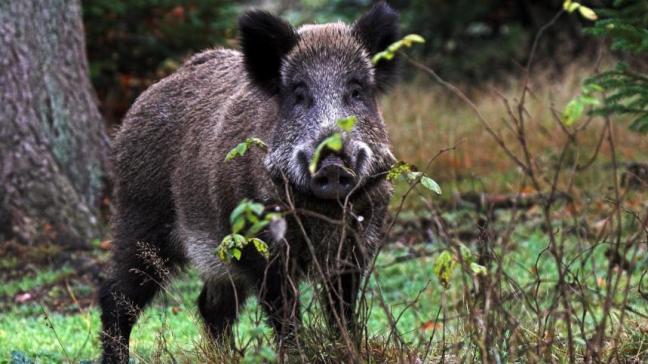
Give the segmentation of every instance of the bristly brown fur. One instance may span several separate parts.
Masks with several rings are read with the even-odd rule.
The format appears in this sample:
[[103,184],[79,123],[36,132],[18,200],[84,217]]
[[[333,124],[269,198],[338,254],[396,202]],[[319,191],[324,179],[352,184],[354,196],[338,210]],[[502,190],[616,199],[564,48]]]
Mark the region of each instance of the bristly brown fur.
[[[115,248],[111,276],[101,288],[99,298],[102,311],[104,363],[127,362],[129,335],[138,315],[176,271],[192,262],[206,282],[197,302],[208,333],[217,341],[226,338],[236,320],[239,307],[251,293],[257,295],[280,339],[288,338],[299,324],[298,294],[290,289],[313,268],[313,260],[319,261],[328,289],[333,291],[326,306],[332,324],[353,324],[353,309],[365,262],[371,258],[373,248],[380,240],[392,186],[381,177],[394,160],[375,96],[383,87],[377,80],[390,78],[371,66],[372,51],[364,42],[370,36],[384,37],[385,29],[357,29],[340,23],[303,27],[298,31],[265,12],[249,12],[241,18],[242,52],[223,49],[208,50],[192,57],[179,70],[143,92],[129,111],[114,142],[115,187],[113,232]],[[271,205],[308,210],[334,220],[346,213],[363,219],[348,218],[346,226],[326,223],[312,215],[297,216],[293,210],[286,216],[288,228],[284,238],[276,242],[265,232],[260,236],[270,244],[271,256],[267,261],[252,248],[246,248],[241,259],[227,266],[216,257],[215,248],[230,231],[229,214],[243,198]],[[340,201],[317,200],[308,190],[309,173],[302,168],[320,140],[334,130],[336,119],[355,114],[359,121],[352,132],[344,135],[345,146],[341,155],[356,171],[361,183],[343,209]],[[268,153],[252,148],[246,155],[226,163],[225,155],[240,142],[253,135],[269,143]],[[309,88],[309,107],[295,102],[294,82]],[[391,16],[383,4],[373,16]],[[346,263],[345,273],[335,269]]]

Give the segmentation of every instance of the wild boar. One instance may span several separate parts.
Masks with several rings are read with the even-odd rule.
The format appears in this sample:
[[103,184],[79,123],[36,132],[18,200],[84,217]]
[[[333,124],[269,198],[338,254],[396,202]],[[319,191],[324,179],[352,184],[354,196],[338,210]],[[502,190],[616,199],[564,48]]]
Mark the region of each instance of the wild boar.
[[[239,18],[240,50],[212,49],[193,56],[174,73],[149,88],[133,103],[114,142],[115,181],[112,270],[99,291],[102,325],[103,363],[128,362],[129,335],[139,313],[178,270],[192,263],[205,282],[197,303],[207,331],[216,341],[228,338],[244,298],[256,293],[280,342],[288,339],[299,325],[299,280],[307,276],[318,276],[325,287],[323,303],[332,327],[353,327],[355,302],[364,270],[383,234],[391,187],[384,177],[394,160],[377,99],[395,79],[397,67],[393,61],[372,64],[372,57],[398,39],[398,14],[382,1],[352,24],[336,23],[295,27],[266,12],[252,9]],[[269,244],[269,257],[264,257],[252,247],[245,248],[240,259],[225,265],[214,253],[224,237],[231,232],[229,214],[244,198],[284,210],[286,227],[279,236],[264,230],[259,236]],[[324,150],[313,174],[308,166],[319,143],[338,130],[337,120],[354,115],[358,120],[350,132],[341,132],[344,147],[338,152]],[[267,151],[253,148],[236,160],[224,161],[228,152],[247,137],[255,137],[267,142]]]

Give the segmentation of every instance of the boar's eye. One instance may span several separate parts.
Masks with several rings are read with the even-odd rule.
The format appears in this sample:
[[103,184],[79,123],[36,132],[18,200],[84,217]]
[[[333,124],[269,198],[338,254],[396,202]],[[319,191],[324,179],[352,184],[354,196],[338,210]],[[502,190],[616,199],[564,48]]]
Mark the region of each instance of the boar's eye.
[[364,99],[364,95],[362,85],[357,81],[353,81],[350,83],[348,95],[350,101],[354,102],[361,101]]
[[296,92],[295,95],[295,103],[298,104],[304,104],[306,100],[306,96],[301,92]]
[[306,86],[302,83],[301,83],[293,87],[294,103],[297,105],[302,105],[307,106],[310,102],[309,103],[310,98]]

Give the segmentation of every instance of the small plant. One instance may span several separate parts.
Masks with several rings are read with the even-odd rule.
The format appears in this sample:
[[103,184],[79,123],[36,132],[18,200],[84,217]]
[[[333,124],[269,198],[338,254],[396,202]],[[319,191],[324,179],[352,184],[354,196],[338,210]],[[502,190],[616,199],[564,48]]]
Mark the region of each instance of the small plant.
[[[586,80],[586,85],[598,85],[605,91],[604,102],[599,105],[591,112],[595,115],[629,115],[634,117],[630,124],[630,129],[637,132],[644,133],[648,132],[648,75],[636,69],[623,62],[619,62],[614,69],[600,73]],[[648,2],[644,0],[614,0],[613,9],[600,9],[601,19],[596,21],[595,25],[586,31],[595,36],[611,38],[611,50],[628,52],[635,55],[645,55],[648,51]]]
[[[450,280],[453,273],[459,265],[459,258],[447,250],[444,250],[436,259],[434,263],[433,271],[435,275],[444,288],[449,288],[450,284]],[[462,262],[469,267],[473,275],[483,275],[487,274],[487,268],[477,263],[475,258],[471,250],[462,243],[459,248]]]
[[445,250],[435,259],[433,271],[435,275],[444,288],[449,288],[450,279],[453,272],[457,264],[452,255],[449,251]]
[[382,60],[388,61],[393,59],[395,55],[400,49],[404,47],[408,48],[417,43],[425,43],[425,39],[421,36],[416,34],[409,34],[404,37],[400,40],[391,44],[387,49],[378,53],[373,56],[372,61],[373,64],[376,64]]
[[600,100],[595,97],[593,93],[603,91],[603,89],[600,85],[593,83],[586,83],[581,88],[581,94],[568,102],[562,114],[562,122],[568,126],[573,125],[583,114],[586,106],[598,106],[601,104]]
[[269,254],[268,246],[266,242],[256,237],[264,228],[273,222],[282,219],[280,213],[265,213],[265,209],[263,205],[246,199],[243,199],[230,215],[230,223],[232,227],[232,233],[225,236],[219,245],[216,252],[218,256],[222,261],[227,263],[233,261],[231,259],[240,260],[244,248],[251,243],[262,256],[268,258]]
[[391,167],[387,174],[387,180],[393,181],[402,176],[411,184],[419,183],[429,190],[434,192],[440,196],[443,192],[437,182],[430,177],[417,170],[415,166],[402,161],[399,161]]

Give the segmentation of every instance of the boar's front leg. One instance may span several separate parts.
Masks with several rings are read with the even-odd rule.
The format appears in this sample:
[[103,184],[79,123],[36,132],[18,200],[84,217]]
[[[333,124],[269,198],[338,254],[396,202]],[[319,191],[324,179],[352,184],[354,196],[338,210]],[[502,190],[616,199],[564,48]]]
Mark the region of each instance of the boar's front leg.
[[355,308],[362,278],[363,269],[360,267],[353,267],[341,273],[331,276],[326,283],[325,291],[323,293],[323,304],[328,323],[331,328],[337,328],[339,333],[345,330],[353,336],[356,334],[357,323],[356,321]]
[[197,300],[198,310],[203,320],[206,333],[218,344],[233,344],[232,337],[232,328],[238,318],[241,308],[252,291],[245,272],[237,267],[225,264],[217,257],[216,248],[219,244],[216,238],[217,233],[207,232],[206,226],[201,226],[190,221],[183,221],[178,229],[180,239],[185,242],[187,253],[194,265],[199,270],[204,281],[204,286]]
[[350,248],[341,259],[335,260],[335,267],[328,267],[328,273],[325,279],[325,287],[322,297],[322,304],[330,327],[339,329],[335,333],[340,333],[345,329],[352,337],[357,337],[358,322],[355,311],[362,280],[366,270],[367,263],[372,260],[374,249],[382,237],[382,225],[373,221],[364,232],[345,242]]
[[293,274],[289,274],[286,270],[287,265],[281,263],[283,260],[276,256],[275,259],[266,265],[266,269],[261,272],[257,272],[259,285],[258,289],[259,293],[259,301],[267,314],[270,324],[273,328],[276,334],[279,345],[291,342],[295,337],[296,332],[301,323],[298,283]]
[[209,280],[205,283],[198,299],[198,309],[204,321],[206,330],[213,340],[220,344],[229,344],[234,344],[232,332],[232,328],[238,317],[241,308],[246,300],[247,290],[242,282],[232,279],[224,279],[219,281],[213,280]]
[[[339,328],[338,334],[345,330],[359,340],[358,331],[359,323],[356,316],[356,307],[363,277],[367,270],[367,265],[372,262],[377,250],[384,238],[385,232],[385,221],[388,204],[378,204],[370,205],[371,209],[359,215],[365,217],[365,225],[359,224],[353,232],[353,236],[343,243],[349,248],[341,259],[335,261],[335,267],[329,267],[325,283],[325,290],[323,300],[323,304],[330,328]],[[375,201],[384,200],[376,197]]]

